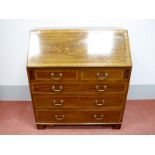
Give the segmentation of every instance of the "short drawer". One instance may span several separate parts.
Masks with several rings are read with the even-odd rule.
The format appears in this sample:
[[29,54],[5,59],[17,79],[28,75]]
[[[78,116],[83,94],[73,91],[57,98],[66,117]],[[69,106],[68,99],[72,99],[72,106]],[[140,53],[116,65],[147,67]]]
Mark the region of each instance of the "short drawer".
[[115,107],[121,107],[123,102],[124,96],[123,94],[119,93],[111,93],[109,94],[97,96],[57,96],[59,97],[51,96],[34,96],[34,101],[36,109],[37,108],[94,108]]
[[85,110],[81,109],[75,110],[52,110],[46,109],[38,110],[37,108],[36,112],[37,120],[38,123],[54,123],[58,124],[69,123],[76,123],[74,124],[83,123],[116,123],[120,122],[120,119],[121,111],[119,110],[108,111],[104,110],[95,110],[97,109],[90,110]]
[[88,68],[89,69],[85,69],[81,71],[81,80],[95,80],[99,81],[114,80],[123,80],[124,76],[124,71],[123,69],[113,68]]
[[33,93],[53,94],[97,94],[95,93],[100,94],[108,92],[124,92],[126,88],[126,84],[125,82],[122,82],[118,83],[95,83],[85,84],[81,83],[69,84],[64,83],[62,84],[32,84]]
[[35,72],[35,79],[38,80],[47,80],[56,81],[60,80],[58,81],[67,80],[77,80],[78,78],[78,71],[74,70],[58,69],[51,69],[47,70],[49,69],[45,69],[43,70],[37,70],[33,71]]

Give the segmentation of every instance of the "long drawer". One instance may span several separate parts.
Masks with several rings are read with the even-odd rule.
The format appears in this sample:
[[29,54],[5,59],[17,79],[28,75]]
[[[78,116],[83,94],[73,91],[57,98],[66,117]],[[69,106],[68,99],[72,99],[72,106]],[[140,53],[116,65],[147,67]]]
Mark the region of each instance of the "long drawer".
[[38,109],[36,110],[37,122],[40,123],[54,123],[58,124],[69,123],[105,123],[118,123],[120,122],[120,118],[121,112],[120,110],[113,110],[109,111],[96,109],[90,110],[85,110],[81,109],[77,110],[56,110],[42,109]]
[[104,82],[106,83],[92,83],[88,84],[80,83],[76,83],[72,84],[68,83],[56,84],[58,83],[48,84],[32,84],[32,89],[33,93],[48,94],[81,94],[102,94],[106,92],[123,92],[127,89],[126,88],[127,83],[123,82],[115,83],[108,83]]
[[108,93],[110,94],[106,94],[97,96],[98,95],[90,96],[63,96],[65,95],[61,96],[62,95],[56,96],[44,95],[38,96],[40,95],[34,96],[34,103],[36,108],[96,108],[113,107],[121,107],[123,103],[124,97],[125,96],[121,93]]

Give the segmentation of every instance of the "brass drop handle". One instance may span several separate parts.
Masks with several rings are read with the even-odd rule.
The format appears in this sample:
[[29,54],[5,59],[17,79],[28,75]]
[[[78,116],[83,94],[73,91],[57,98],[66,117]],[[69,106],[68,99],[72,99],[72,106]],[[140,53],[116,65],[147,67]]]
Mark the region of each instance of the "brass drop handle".
[[100,103],[99,100],[95,100],[95,102],[96,106],[103,106],[105,104],[105,100],[103,99]]
[[53,80],[58,80],[62,78],[63,77],[63,73],[51,73],[50,75]]
[[103,120],[104,116],[102,113],[100,116],[94,115],[94,119],[97,120]]
[[55,106],[62,106],[64,102],[65,101],[61,99],[60,102],[58,102],[55,100],[53,100],[54,107]]
[[63,86],[62,85],[58,86],[58,88],[57,90],[55,85],[52,86],[52,91],[57,92],[59,92],[63,90]]
[[107,78],[108,78],[108,73],[106,73],[100,72],[102,73],[97,73],[96,75],[98,79],[103,80]]
[[96,85],[96,91],[103,92],[107,89],[107,85],[102,86]]
[[63,120],[65,117],[65,115],[54,115],[55,119],[58,120]]

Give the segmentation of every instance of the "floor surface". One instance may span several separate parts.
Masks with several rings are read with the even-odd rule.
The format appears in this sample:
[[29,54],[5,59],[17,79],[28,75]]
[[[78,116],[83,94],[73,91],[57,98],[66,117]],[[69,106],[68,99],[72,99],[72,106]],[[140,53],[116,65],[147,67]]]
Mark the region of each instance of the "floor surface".
[[1,101],[0,104],[0,134],[3,135],[30,135],[34,134],[36,135],[40,134],[59,135],[103,135],[108,134],[112,135],[114,134],[119,135],[123,134],[124,135],[154,135],[155,133],[155,100],[137,100],[135,101],[127,101],[122,127],[121,129],[113,129],[109,126],[110,127],[104,126],[56,126],[47,128],[43,130],[38,130],[35,126],[34,117],[32,109],[32,103],[30,102],[9,102]]

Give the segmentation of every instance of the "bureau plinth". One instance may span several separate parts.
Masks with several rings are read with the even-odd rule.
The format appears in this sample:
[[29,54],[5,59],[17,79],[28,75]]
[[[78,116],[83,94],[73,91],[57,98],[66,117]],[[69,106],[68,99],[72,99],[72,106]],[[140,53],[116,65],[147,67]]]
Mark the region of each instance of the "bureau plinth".
[[27,65],[27,70],[31,95],[37,128],[41,129],[46,126],[59,125],[112,125],[113,128],[120,128],[122,123],[127,94],[132,66],[128,38],[128,34],[126,30],[106,29],[60,29],[53,30],[47,29],[49,30],[32,30],[30,35],[29,51]]

